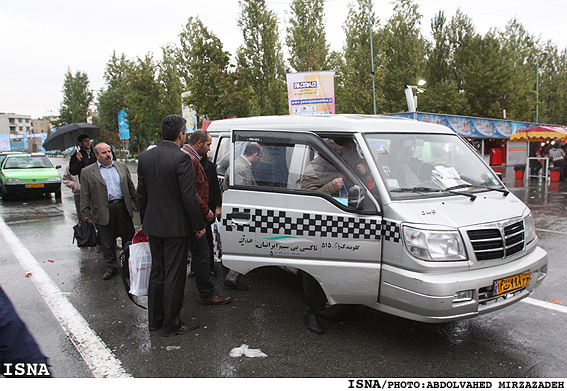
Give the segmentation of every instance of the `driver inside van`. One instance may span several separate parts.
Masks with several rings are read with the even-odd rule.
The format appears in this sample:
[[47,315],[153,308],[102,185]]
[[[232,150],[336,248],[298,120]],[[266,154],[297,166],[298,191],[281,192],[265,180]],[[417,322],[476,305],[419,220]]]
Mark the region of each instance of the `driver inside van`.
[[[338,170],[322,156],[318,155],[308,164],[302,177],[301,188],[307,190],[316,190],[334,196],[338,196],[340,191],[344,188],[343,179]],[[330,148],[342,158],[343,156],[343,148],[331,140],[326,138],[325,141]]]

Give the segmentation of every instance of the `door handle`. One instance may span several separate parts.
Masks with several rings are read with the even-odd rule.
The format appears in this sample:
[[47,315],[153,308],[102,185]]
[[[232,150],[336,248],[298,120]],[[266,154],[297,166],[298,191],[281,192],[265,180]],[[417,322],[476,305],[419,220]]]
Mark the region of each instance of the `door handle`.
[[226,216],[232,220],[237,219],[242,219],[249,220],[250,218],[250,213],[248,212],[234,212]]

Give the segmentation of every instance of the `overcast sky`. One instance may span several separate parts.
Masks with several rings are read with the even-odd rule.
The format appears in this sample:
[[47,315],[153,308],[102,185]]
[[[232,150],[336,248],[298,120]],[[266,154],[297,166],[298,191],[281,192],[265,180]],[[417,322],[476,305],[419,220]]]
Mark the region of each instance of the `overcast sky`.
[[[64,76],[68,68],[74,73],[78,70],[88,73],[91,90],[102,89],[104,69],[113,52],[124,53],[129,58],[143,57],[149,52],[159,59],[162,46],[168,43],[178,44],[178,35],[190,16],[198,16],[209,29],[221,39],[225,49],[234,54],[241,43],[241,34],[237,24],[239,9],[237,0],[49,0],[2,1],[0,13],[0,112],[30,115],[35,118],[58,113],[61,101]],[[551,40],[561,49],[567,48],[567,0],[417,0],[422,17],[423,33],[429,38],[431,18],[442,9],[449,20],[459,8],[472,19],[478,33],[484,34],[492,27],[502,29],[511,18],[516,17],[530,33],[540,37],[543,41]],[[344,42],[343,26],[350,0],[326,0],[325,12],[327,39],[332,49],[340,50]],[[267,6],[278,14],[281,32],[286,26],[291,0],[266,0]],[[393,7],[390,0],[372,0],[381,26],[391,16]]]

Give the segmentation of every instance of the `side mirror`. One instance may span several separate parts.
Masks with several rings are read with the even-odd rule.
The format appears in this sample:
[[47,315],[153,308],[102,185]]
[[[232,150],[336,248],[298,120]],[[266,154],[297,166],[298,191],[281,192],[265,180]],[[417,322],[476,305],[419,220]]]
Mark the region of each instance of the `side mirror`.
[[358,185],[354,185],[349,189],[348,204],[349,207],[354,207],[355,209],[359,209],[361,204],[365,197],[365,192],[363,188],[362,188]]
[[500,172],[495,172],[496,175],[502,183],[503,180],[503,174]]
[[56,165],[55,168],[58,169],[62,167],[61,165]]

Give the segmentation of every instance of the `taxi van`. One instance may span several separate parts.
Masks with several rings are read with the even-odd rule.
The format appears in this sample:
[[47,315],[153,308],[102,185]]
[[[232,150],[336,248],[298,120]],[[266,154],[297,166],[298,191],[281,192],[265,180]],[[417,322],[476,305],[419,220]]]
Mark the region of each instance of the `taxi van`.
[[[428,323],[437,323],[472,317],[508,306],[530,295],[546,278],[548,261],[546,251],[539,247],[532,215],[528,207],[505,187],[499,178],[468,143],[452,130],[444,126],[398,118],[357,115],[271,116],[212,121],[208,129],[214,141],[209,157],[216,164],[219,180],[223,181],[228,170],[229,185],[223,194],[222,215],[222,261],[225,266],[243,274],[260,267],[276,266],[309,274],[320,283],[330,306],[341,304],[361,304],[396,316]],[[235,159],[240,158],[250,144],[260,145],[262,152],[249,164],[255,180],[247,183],[235,183]],[[314,181],[326,186],[313,186]]]

